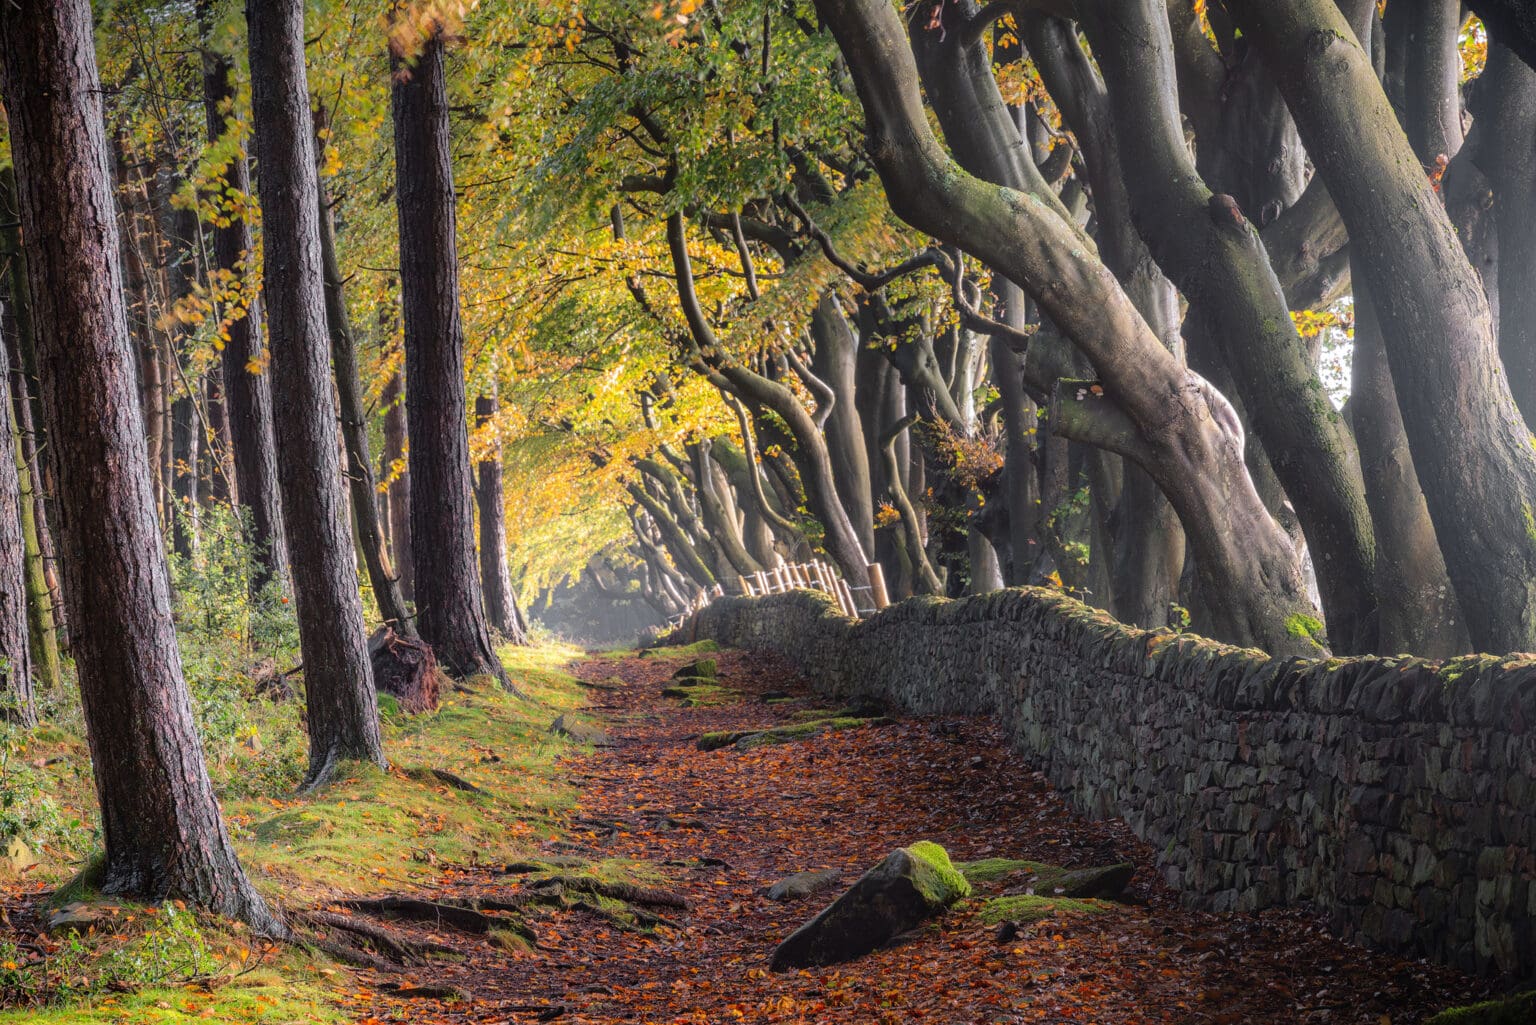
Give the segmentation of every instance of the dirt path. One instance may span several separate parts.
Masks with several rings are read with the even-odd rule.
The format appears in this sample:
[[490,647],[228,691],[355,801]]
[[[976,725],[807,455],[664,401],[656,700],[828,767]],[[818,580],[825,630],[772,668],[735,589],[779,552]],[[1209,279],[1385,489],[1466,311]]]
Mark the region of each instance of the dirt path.
[[[620,689],[591,692],[617,746],[573,760],[569,771],[584,793],[572,830],[546,844],[547,854],[597,859],[629,858],[662,866],[660,884],[687,896],[689,911],[655,909],[679,926],[645,934],[622,931],[595,914],[532,919],[537,949],[509,951],[450,929],[408,931],[449,942],[467,957],[409,972],[410,983],[456,987],[471,997],[464,1002],[374,997],[368,1010],[380,1021],[507,1023],[550,1019],[586,1023],[998,1023],[1407,1023],[1476,994],[1477,986],[1443,968],[1376,955],[1331,939],[1315,921],[1301,914],[1213,915],[1186,912],[1151,875],[1151,854],[1118,822],[1088,822],[1068,812],[1049,784],[1004,749],[996,730],[982,720],[911,719],[750,750],[698,751],[695,740],[706,731],[774,726],[819,706],[793,672],[761,656],[719,654],[721,682],[743,696],[720,707],[685,708],[660,694],[678,659],[588,659],[573,670],[588,682],[622,680]],[[759,889],[794,871],[841,869],[844,886],[889,850],[923,838],[942,843],[956,860],[1012,856],[1076,867],[1130,860],[1139,866],[1128,906],[1100,914],[1055,914],[1000,942],[973,899],[898,946],[833,969],[775,975],[766,971],[768,955],[780,939],[823,906],[837,891],[787,904],[761,897]],[[443,895],[506,899],[525,891],[515,876],[472,867],[458,872]],[[770,704],[758,699],[766,692],[789,692],[794,700]]]

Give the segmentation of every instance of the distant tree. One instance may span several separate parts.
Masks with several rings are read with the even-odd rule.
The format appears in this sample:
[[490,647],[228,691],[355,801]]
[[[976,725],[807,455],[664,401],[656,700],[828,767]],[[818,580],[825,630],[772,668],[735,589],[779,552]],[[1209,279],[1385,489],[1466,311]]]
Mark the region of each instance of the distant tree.
[[[221,363],[225,417],[231,441],[236,489],[241,505],[249,512],[252,544],[256,550],[257,570],[251,577],[252,593],[261,591],[269,581],[286,575],[272,417],[271,373],[266,365],[259,304],[252,298],[246,309],[228,320]],[[207,39],[211,31],[213,0],[198,0],[198,14],[204,39],[202,84],[209,144],[216,144],[235,128],[227,109],[234,102],[233,61],[230,55],[212,48]],[[236,202],[212,229],[213,254],[218,270],[254,282],[255,250],[251,225]],[[252,190],[244,148],[235,148],[223,170],[223,183],[242,198]]]
[[[521,615],[511,583],[507,559],[502,456],[501,444],[497,441],[478,465],[475,492],[479,521],[481,582],[488,624],[511,642],[522,644],[527,641]],[[477,396],[475,405],[477,422],[483,425],[491,421],[498,409],[498,400],[495,394]]]
[[89,0],[14,0],[0,8],[0,89],[10,126],[35,323],[41,396],[49,428],[61,507],[64,595],[70,609],[76,664],[99,801],[105,854],[102,891],[155,901],[175,895],[245,921],[262,934],[281,935],[287,931],[251,886],[236,858],[209,780],[181,665],[172,619],[167,567],[155,522],[149,465],[135,393],[134,360],[123,302],[119,251]]
[[342,489],[337,406],[331,377],[325,320],[313,131],[305,68],[303,0],[249,0],[247,7],[258,189],[263,217],[264,247],[263,281],[269,324],[279,478],[300,631],[310,743],[309,784],[322,783],[340,758],[385,763],[346,498]]

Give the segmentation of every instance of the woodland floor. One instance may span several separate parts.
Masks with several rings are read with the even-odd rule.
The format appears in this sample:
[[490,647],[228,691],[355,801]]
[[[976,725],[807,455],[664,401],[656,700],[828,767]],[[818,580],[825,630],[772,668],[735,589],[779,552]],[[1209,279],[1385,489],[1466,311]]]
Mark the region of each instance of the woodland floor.
[[[602,920],[569,913],[533,924],[538,947],[512,952],[446,929],[431,934],[466,955],[406,975],[361,972],[355,997],[360,1014],[385,1021],[508,1023],[556,1018],[562,1022],[846,1022],[850,1023],[1177,1022],[1410,1023],[1478,994],[1477,985],[1442,968],[1385,957],[1339,942],[1304,914],[1217,915],[1186,912],[1152,876],[1150,852],[1118,822],[1089,822],[1071,813],[1046,781],[1002,747],[997,732],[983,721],[913,719],[746,751],[697,751],[695,739],[706,731],[773,726],[816,704],[797,675],[769,659],[726,651],[719,656],[723,683],[743,695],[721,707],[685,708],[659,694],[679,659],[587,659],[572,670],[586,681],[623,681],[621,690],[592,692],[617,746],[571,759],[569,773],[581,793],[572,832],[545,845],[547,853],[602,859],[629,858],[661,866],[667,887],[688,897],[689,911],[664,911],[680,925],[645,934],[618,931]],[[834,867],[848,882],[891,849],[921,839],[935,839],[958,861],[1003,856],[1082,867],[1131,860],[1140,868],[1127,906],[1099,914],[1057,913],[999,944],[973,898],[899,945],[838,968],[776,975],[765,970],[774,945],[839,891],[788,904],[769,902],[758,890],[791,872]],[[441,894],[508,898],[519,890],[514,876],[468,867]],[[401,999],[383,992],[401,983],[456,988],[465,1001]],[[783,691],[797,700],[767,705],[757,695]]]
[[[558,746],[544,763],[518,763],[520,744],[536,750],[543,731],[456,743],[465,760],[447,763],[493,778],[502,793],[541,774],[567,794],[535,817],[489,821],[532,859],[581,859],[565,872],[639,884],[686,898],[687,910],[647,904],[642,931],[613,902],[567,893],[562,905],[522,909],[523,940],[348,909],[339,897],[391,893],[446,902],[525,900],[537,875],[509,874],[482,828],[479,857],[368,847],[368,826],[441,839],[456,831],[446,820],[406,809],[404,821],[368,804],[347,830],[339,817],[374,787],[386,795],[419,784],[371,775],[322,806],[281,807],[271,826],[323,811],[338,828],[330,841],[245,855],[254,865],[284,849],[288,864],[329,850],[332,865],[365,885],[288,886],[283,903],[337,914],[394,938],[452,949],[406,966],[342,969],[269,951],[267,990],[200,992],[141,996],[135,1010],[100,999],[88,1019],[67,1007],[40,1016],[0,1014],[8,1022],[220,1022],[283,1025],[299,1022],[422,1023],[799,1023],[997,1025],[1008,1023],[1356,1023],[1405,1025],[1482,995],[1481,985],[1440,967],[1381,956],[1337,941],[1306,914],[1216,915],[1185,911],[1153,875],[1151,852],[1116,821],[1090,822],[1070,812],[1050,785],[1007,749],[986,720],[910,718],[749,750],[697,750],[703,732],[782,726],[824,706],[793,671],[767,657],[722,651],[717,705],[690,708],[660,694],[685,655],[591,655],[568,668],[585,683],[589,714],[607,728],[613,747]],[[775,945],[891,849],[920,840],[936,840],[959,862],[1002,856],[1082,868],[1131,860],[1139,869],[1124,903],[1089,912],[1059,910],[1001,942],[982,910],[1006,883],[979,884],[976,895],[892,947],[833,969],[773,974],[766,962]],[[839,888],[796,902],[771,902],[759,891],[791,872],[841,870]],[[4,899],[4,921],[23,936],[37,929],[41,890]],[[446,709],[440,722],[477,723],[468,710]],[[488,809],[487,796],[459,793],[457,798]],[[414,873],[388,876],[386,860]],[[566,704],[580,700],[566,678]]]

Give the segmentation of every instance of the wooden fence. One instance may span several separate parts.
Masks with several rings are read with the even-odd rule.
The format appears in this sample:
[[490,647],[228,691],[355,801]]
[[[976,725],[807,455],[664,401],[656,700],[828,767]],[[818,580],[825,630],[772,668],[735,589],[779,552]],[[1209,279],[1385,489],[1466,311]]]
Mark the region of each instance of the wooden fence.
[[[889,600],[881,566],[875,562],[868,565],[871,587],[857,589],[869,591],[868,602],[862,608],[855,596],[855,591],[832,564],[817,560],[795,564],[780,563],[775,567],[736,579],[738,594],[754,597],[805,589],[822,591],[833,597],[844,615],[856,619],[865,611],[875,611],[888,606]],[[700,589],[684,611],[668,622],[668,629],[676,629],[693,614],[728,592],[718,582],[711,590]]]

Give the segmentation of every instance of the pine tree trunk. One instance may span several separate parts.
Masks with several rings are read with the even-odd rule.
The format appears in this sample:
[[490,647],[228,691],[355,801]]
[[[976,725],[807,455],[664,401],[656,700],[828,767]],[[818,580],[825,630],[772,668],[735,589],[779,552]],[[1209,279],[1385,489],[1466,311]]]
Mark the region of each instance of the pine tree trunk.
[[[511,584],[507,556],[503,475],[501,448],[498,441],[487,458],[478,463],[475,493],[479,519],[481,584],[484,595],[488,625],[514,644],[526,644],[527,640]],[[483,425],[493,418],[498,408],[498,399],[494,394],[478,396],[476,400],[477,424]]]
[[409,452],[413,491],[411,522],[419,632],[452,675],[491,674],[507,682],[486,627],[480,582],[476,566],[472,498],[455,230],[456,208],[449,144],[448,105],[442,40],[435,36],[426,40],[413,65],[398,67],[392,91],[406,368],[406,402],[412,437]]
[[[6,699],[0,710],[0,716],[31,726],[37,721],[33,692],[33,667],[29,638],[27,563],[22,519],[23,504],[31,498],[21,492],[16,455],[17,451],[9,402],[0,401],[0,470],[0,687]],[[0,344],[0,381],[9,382],[10,372],[5,346]]]
[[396,474],[388,486],[388,507],[390,540],[402,596],[406,602],[414,602],[414,564],[410,528],[411,484],[409,470],[406,464],[407,425],[401,374],[397,371],[386,384],[380,401],[385,410],[384,421],[384,449],[381,459],[381,475]]
[[263,284],[267,303],[272,359],[273,415],[285,532],[289,547],[304,666],[312,784],[323,782],[338,758],[385,763],[339,455],[338,414],[328,362],[313,137],[304,60],[304,0],[249,0],[246,8],[253,84],[252,107],[264,236]]
[[[198,547],[202,493],[200,458],[204,442],[198,403],[201,391],[200,382],[185,372],[190,331],[183,325],[168,341],[171,375],[170,385],[174,398],[171,404],[174,513],[172,524],[173,550],[181,557],[190,558]],[[193,243],[197,229],[195,216],[188,210],[170,209],[166,215],[166,225],[171,241],[170,262],[168,268],[170,290],[168,300],[172,305],[192,294],[197,278],[197,263]]]
[[[253,595],[263,590],[270,581],[286,577],[286,552],[283,538],[272,415],[272,384],[262,335],[260,306],[254,299],[244,314],[230,322],[221,361],[225,421],[229,435],[236,493],[249,518],[250,540],[255,560],[250,585]],[[225,106],[233,99],[233,60],[229,55],[206,48],[212,0],[199,0],[198,13],[204,27],[203,92],[209,141],[220,139],[232,128]],[[243,282],[254,283],[256,272],[252,226],[244,217],[234,216],[213,228],[213,254],[219,270],[239,275]],[[249,168],[244,152],[236,152],[222,173],[227,186],[245,195],[251,192]]]
[[27,503],[22,512],[28,559],[29,616],[41,636],[42,646],[33,645],[34,659],[41,672],[44,686],[53,686],[59,683],[60,650],[67,642],[67,629],[62,594],[58,581],[56,552],[42,487],[44,479],[37,447],[39,404],[34,377],[25,370],[28,352],[35,368],[35,349],[27,277],[27,263],[19,233],[20,215],[13,168],[1,172],[9,225],[3,232],[4,249],[9,258],[9,274],[6,284],[10,301],[5,313],[9,319],[5,340],[12,379],[13,422],[22,491]]
[[173,630],[168,575],[154,518],[148,459],[135,397],[133,353],[122,298],[119,251],[88,0],[14,0],[0,8],[0,80],[18,172],[21,214],[37,330],[38,367],[62,505],[65,595],[71,609],[79,683],[98,792],[105,850],[102,892],[155,900],[176,895],[245,921],[265,935],[286,933],[239,868],[207,774]]
[[383,538],[370,453],[367,418],[360,381],[354,341],[344,295],[344,285],[335,249],[334,225],[327,192],[322,183],[317,192],[322,264],[325,284],[326,319],[340,411],[342,435],[346,451],[348,484],[360,548],[381,618],[401,637],[416,640],[417,632],[408,613]]

